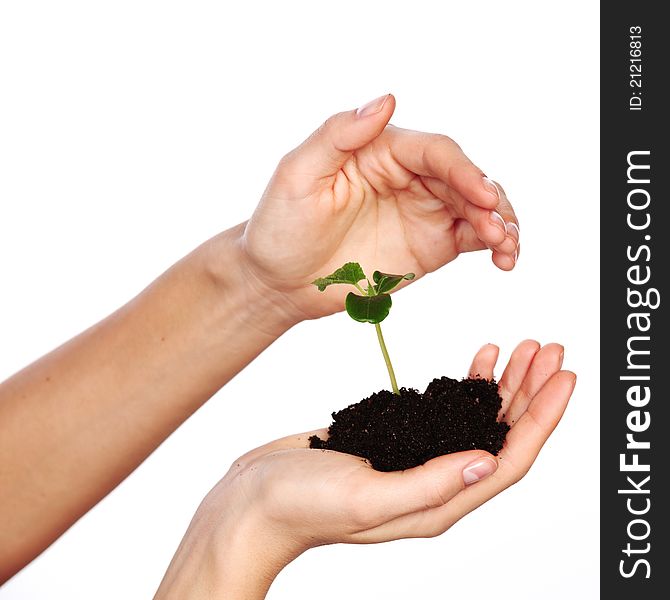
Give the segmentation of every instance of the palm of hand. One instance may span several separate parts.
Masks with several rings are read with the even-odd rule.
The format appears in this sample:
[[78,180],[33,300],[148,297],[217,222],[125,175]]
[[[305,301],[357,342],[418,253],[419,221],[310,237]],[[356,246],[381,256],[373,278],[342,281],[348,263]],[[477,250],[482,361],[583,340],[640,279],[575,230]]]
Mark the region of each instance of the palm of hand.
[[[505,446],[498,457],[500,467],[492,476],[466,487],[463,477],[463,468],[487,456],[485,452],[476,450],[439,457],[419,467],[402,472],[382,473],[373,470],[361,458],[336,452],[307,449],[310,433],[284,438],[252,451],[238,460],[228,477],[244,482],[244,498],[264,498],[262,510],[275,526],[290,533],[293,539],[302,540],[299,552],[310,546],[337,542],[372,543],[407,537],[423,537],[441,534],[463,516],[524,476],[544,443],[560,419],[574,387],[575,374],[560,370],[564,351],[557,343],[540,348],[537,342],[527,341],[520,344],[514,352],[500,380],[500,388],[506,420],[512,425]],[[498,355],[497,346],[485,345],[475,357],[470,372],[491,378]],[[251,474],[247,478],[235,477],[241,473]],[[325,430],[313,432],[324,438]]]

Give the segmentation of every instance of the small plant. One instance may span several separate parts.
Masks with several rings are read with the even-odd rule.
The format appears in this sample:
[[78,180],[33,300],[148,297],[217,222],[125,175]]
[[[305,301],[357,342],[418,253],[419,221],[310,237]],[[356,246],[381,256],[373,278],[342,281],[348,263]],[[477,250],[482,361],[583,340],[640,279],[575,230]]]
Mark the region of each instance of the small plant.
[[315,434],[309,437],[309,448],[342,452],[367,459],[373,468],[380,471],[400,471],[420,465],[437,456],[477,448],[497,455],[502,448],[510,426],[497,418],[502,406],[496,381],[476,377],[457,380],[446,377],[434,378],[422,394],[415,389],[404,387],[399,390],[381,330],[380,323],[388,316],[392,303],[389,293],[405,280],[414,279],[415,274],[393,275],[375,271],[370,282],[358,263],[349,262],[330,275],[311,282],[321,291],[334,284],[348,284],[356,289],[347,295],[345,305],[347,313],[356,321],[374,324],[391,383],[393,392],[381,390],[360,401],[332,414],[332,422],[324,439]]
[[[399,390],[392,365],[381,330],[380,324],[388,315],[392,305],[390,292],[404,280],[412,280],[415,276],[414,272],[403,275],[386,274],[376,270],[373,274],[373,284],[366,276],[360,265],[350,261],[328,276],[319,278],[312,282],[320,291],[324,291],[329,285],[338,284],[348,284],[354,286],[360,294],[351,292],[346,296],[345,307],[347,312],[351,318],[359,322],[374,324],[381,349],[391,382],[393,393],[399,396]],[[363,289],[359,282],[367,281],[367,289]]]

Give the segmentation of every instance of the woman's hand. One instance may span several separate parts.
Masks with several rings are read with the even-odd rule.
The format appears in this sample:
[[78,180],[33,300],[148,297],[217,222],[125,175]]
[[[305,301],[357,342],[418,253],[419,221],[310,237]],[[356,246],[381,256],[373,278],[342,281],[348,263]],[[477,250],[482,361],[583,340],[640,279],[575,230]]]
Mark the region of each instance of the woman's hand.
[[445,136],[400,129],[387,124],[395,108],[394,96],[386,95],[355,111],[343,112],[330,118],[300,146],[283,158],[270,182],[258,207],[244,229],[241,245],[251,273],[264,291],[277,292],[297,320],[324,316],[342,310],[345,291],[336,288],[318,296],[309,283],[317,277],[329,274],[349,260],[359,262],[366,271],[413,272],[419,277],[435,270],[454,259],[462,252],[491,248],[494,263],[503,270],[512,270],[517,259],[519,234],[517,220],[501,186],[485,178],[481,170],[470,161],[455,142]]
[[[241,456],[202,503],[166,575],[157,597],[175,597],[201,589],[203,597],[225,592],[227,598],[262,598],[280,569],[310,547],[334,543],[374,543],[410,537],[429,537],[441,534],[468,513],[522,478],[532,465],[541,448],[561,417],[575,385],[575,374],[561,370],[564,349],[556,343],[541,347],[536,341],[524,341],[515,349],[499,383],[505,419],[511,426],[504,447],[497,457],[475,450],[438,457],[421,466],[401,472],[384,473],[375,471],[361,458],[336,452],[308,449],[308,439],[311,434],[326,435],[324,430],[283,438]],[[498,354],[498,347],[487,344],[475,356],[470,373],[491,379]]]

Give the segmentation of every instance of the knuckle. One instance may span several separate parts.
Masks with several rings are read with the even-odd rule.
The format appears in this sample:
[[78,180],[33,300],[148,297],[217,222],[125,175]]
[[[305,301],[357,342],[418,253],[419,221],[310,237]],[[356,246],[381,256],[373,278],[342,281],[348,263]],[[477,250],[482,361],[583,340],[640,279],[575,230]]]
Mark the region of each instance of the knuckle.
[[437,170],[438,162],[443,162],[446,156],[453,156],[453,152],[461,152],[460,148],[456,142],[444,134],[429,134],[425,139],[422,150],[422,161],[430,170]]
[[439,482],[436,482],[427,489],[424,501],[426,509],[437,508],[446,504],[450,500],[450,495],[444,485]]
[[421,537],[426,538],[433,538],[437,537],[441,535],[446,531],[447,527],[445,527],[441,524],[432,524],[425,530]]
[[340,118],[340,113],[328,117],[307,139],[311,140],[315,138],[324,137],[329,137],[332,133],[337,127],[337,123]]
[[431,134],[432,143],[436,145],[448,145],[460,149],[460,147],[453,139],[446,135],[441,133]]
[[335,126],[340,117],[340,113],[332,115],[326,119],[317,131],[326,132],[332,130]]
[[282,156],[279,162],[277,167],[277,171],[281,172],[290,169],[295,157],[296,149],[293,149]]
[[462,153],[462,149],[453,139],[446,135],[442,134],[432,134],[426,146],[431,150],[428,154],[436,156],[444,156],[445,152],[452,153]]
[[228,469],[227,473],[230,474],[236,473],[244,469],[246,465],[249,461],[253,459],[253,450],[242,455],[231,462]]
[[526,476],[530,469],[530,465],[522,465],[515,468],[511,474],[509,480],[509,486],[514,485],[520,481]]

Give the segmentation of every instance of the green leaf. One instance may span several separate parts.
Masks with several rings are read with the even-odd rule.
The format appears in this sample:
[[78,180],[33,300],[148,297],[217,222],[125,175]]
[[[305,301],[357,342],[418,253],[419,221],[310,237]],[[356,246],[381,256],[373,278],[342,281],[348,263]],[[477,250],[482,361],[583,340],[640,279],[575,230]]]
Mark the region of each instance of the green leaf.
[[320,291],[324,291],[327,286],[334,284],[349,284],[354,285],[363,279],[365,279],[365,275],[360,265],[354,262],[348,262],[330,275],[315,280],[311,283],[317,286]]
[[373,279],[376,285],[375,290],[378,294],[390,292],[392,290],[404,280],[410,280],[414,279],[415,275],[414,273],[408,273],[404,275],[400,275],[388,274],[377,271],[373,272]]
[[375,324],[384,320],[388,315],[392,304],[392,300],[390,294],[381,294],[373,296],[361,296],[351,292],[346,296],[345,306],[346,310],[350,317],[357,321]]

